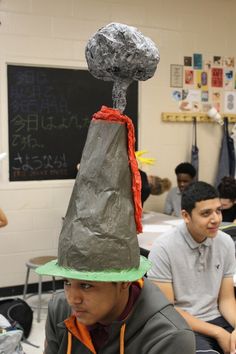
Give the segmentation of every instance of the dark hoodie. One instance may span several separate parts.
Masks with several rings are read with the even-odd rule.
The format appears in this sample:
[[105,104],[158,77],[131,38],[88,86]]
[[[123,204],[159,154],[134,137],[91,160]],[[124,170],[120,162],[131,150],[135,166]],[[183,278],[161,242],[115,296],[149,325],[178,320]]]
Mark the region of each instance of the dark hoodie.
[[47,354],[138,354],[195,354],[195,338],[193,333],[188,326],[185,321],[168,301],[158,288],[145,279],[144,285],[136,302],[128,317],[122,321],[116,321],[111,324],[109,330],[109,338],[105,345],[96,353],[87,327],[78,323],[74,315],[71,316],[71,309],[66,300],[63,292],[56,294],[50,302],[48,310],[48,316],[46,324],[46,339],[47,345],[44,353]]

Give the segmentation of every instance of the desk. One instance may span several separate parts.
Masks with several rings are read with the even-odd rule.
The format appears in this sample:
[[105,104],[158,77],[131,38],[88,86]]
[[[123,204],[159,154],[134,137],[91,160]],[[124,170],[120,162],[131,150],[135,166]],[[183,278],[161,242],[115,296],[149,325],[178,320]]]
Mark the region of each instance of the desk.
[[138,235],[138,242],[140,247],[145,249],[150,250],[155,239],[163,233],[175,227],[179,224],[183,222],[182,218],[178,218],[173,216],[166,215],[161,213],[153,212],[145,212],[147,213],[143,213],[142,221],[143,227],[143,232]]

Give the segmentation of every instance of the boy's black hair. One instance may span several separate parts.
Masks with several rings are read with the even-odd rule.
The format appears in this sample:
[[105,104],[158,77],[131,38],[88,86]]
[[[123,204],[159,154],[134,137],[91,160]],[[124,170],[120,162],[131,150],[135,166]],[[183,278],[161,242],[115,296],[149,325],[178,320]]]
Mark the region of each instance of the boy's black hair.
[[190,214],[195,207],[197,202],[203,201],[211,199],[219,198],[219,195],[217,190],[211,185],[207,183],[202,181],[192,183],[183,191],[182,195],[181,204],[181,209],[185,210]]
[[220,198],[230,199],[230,200],[234,201],[236,198],[236,181],[234,177],[232,177],[226,176],[222,178],[221,182],[218,187],[218,190]]
[[176,176],[178,174],[187,174],[191,176],[193,179],[196,175],[196,170],[193,165],[187,162],[183,162],[176,166],[175,171]]

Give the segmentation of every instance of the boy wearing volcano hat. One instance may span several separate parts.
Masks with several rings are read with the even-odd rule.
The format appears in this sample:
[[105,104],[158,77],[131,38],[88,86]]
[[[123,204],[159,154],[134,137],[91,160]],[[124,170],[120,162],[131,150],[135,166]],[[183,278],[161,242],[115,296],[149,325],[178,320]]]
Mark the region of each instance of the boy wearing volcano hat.
[[[159,54],[153,42],[132,27],[119,24],[110,24],[97,32],[86,47],[86,56],[89,68],[93,75],[100,78],[101,72],[99,65],[105,70],[104,79],[114,80],[113,97],[115,109],[104,107],[93,116],[75,184],[59,240],[58,259],[38,268],[37,273],[64,277],[64,292],[56,294],[49,304],[46,328],[45,354],[97,354],[195,354],[194,335],[184,320],[156,287],[143,277],[151,265],[147,259],[140,256],[137,234],[142,228],[140,220],[142,211],[140,194],[141,186],[140,177],[134,153],[134,131],[132,121],[121,113],[125,107],[125,91],[131,81],[131,76],[138,80],[145,80],[153,75],[159,59]],[[111,59],[110,52],[114,55]]]

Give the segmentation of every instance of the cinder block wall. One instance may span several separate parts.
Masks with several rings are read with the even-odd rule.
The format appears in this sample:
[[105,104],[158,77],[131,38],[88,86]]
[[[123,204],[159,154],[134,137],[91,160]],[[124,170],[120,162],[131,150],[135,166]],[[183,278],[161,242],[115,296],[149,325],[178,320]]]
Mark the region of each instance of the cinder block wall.
[[[178,163],[189,158],[192,128],[188,123],[163,123],[160,118],[161,112],[176,111],[176,104],[171,98],[169,70],[171,64],[182,64],[183,56],[192,54],[236,56],[234,36],[236,24],[235,20],[236,4],[234,0],[181,0],[177,1],[167,0],[32,0],[0,0],[0,152],[8,150],[8,116],[6,67],[7,63],[69,67],[86,67],[84,52],[85,45],[89,37],[100,27],[110,22],[121,22],[136,26],[146,35],[151,37],[159,47],[161,55],[161,61],[154,79],[140,84],[139,111],[139,148],[149,150],[149,156],[156,158],[156,166],[146,169],[148,173],[157,174],[161,177],[169,177],[175,184],[174,168]],[[25,276],[25,263],[30,257],[56,253],[58,237],[61,225],[61,217],[65,214],[74,181],[8,182],[8,159],[0,162],[0,205],[8,216],[9,224],[6,228],[0,229],[0,287],[4,287],[23,284]],[[220,127],[215,124],[200,124],[198,131],[198,143],[200,150],[200,178],[209,182],[213,182],[216,169],[221,135]],[[165,195],[158,197],[151,197],[145,205],[146,209],[162,210]],[[34,282],[36,278],[32,277],[30,281]]]

